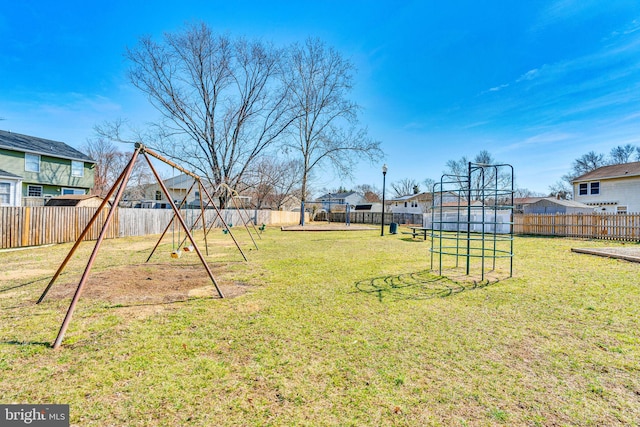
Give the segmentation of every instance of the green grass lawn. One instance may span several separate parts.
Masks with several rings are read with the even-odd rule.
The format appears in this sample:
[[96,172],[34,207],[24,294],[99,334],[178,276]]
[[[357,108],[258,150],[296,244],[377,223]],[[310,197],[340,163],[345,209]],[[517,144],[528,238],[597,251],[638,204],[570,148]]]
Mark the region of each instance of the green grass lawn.
[[[285,232],[269,227],[254,250],[246,233],[236,233],[249,261],[245,263],[227,236],[218,231],[211,234],[209,262],[219,283],[242,285],[248,292],[234,298],[193,298],[183,301],[113,303],[99,298],[81,298],[60,350],[51,349],[70,299],[48,298],[40,305],[34,304],[71,246],[67,244],[0,254],[0,403],[70,403],[72,426],[270,426],[423,426],[590,426],[640,425],[640,264],[572,253],[570,247],[620,246],[620,243],[522,237],[515,240],[513,278],[503,269],[486,281],[467,279],[457,271],[439,277],[430,271],[429,243],[400,234],[381,237],[379,231],[320,232]],[[140,269],[157,237],[107,240],[93,270],[102,275],[128,265]],[[58,282],[76,282],[93,244],[85,243]],[[179,266],[197,265],[195,254],[170,259],[171,243],[162,246],[152,262]],[[114,287],[121,276],[113,274]]]

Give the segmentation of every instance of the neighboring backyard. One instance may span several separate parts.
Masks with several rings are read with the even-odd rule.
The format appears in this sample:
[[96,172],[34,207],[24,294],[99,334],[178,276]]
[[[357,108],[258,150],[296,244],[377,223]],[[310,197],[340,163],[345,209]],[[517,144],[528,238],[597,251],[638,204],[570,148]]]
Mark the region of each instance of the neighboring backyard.
[[429,242],[402,234],[380,236],[380,230],[296,232],[267,227],[255,247],[244,230],[234,232],[249,261],[245,263],[229,236],[218,230],[209,235],[209,265],[227,299],[219,299],[195,253],[184,253],[180,259],[171,258],[171,235],[146,265],[145,261],[159,236],[114,239],[105,241],[60,350],[51,348],[94,242],[85,242],[41,305],[34,304],[72,246],[68,244],[0,253],[0,403],[70,404],[71,426],[424,426],[638,426],[640,419],[640,264],[570,252],[572,247],[639,247],[635,244],[553,238],[516,237],[512,279],[503,268],[483,281],[446,270],[447,278],[430,273]]

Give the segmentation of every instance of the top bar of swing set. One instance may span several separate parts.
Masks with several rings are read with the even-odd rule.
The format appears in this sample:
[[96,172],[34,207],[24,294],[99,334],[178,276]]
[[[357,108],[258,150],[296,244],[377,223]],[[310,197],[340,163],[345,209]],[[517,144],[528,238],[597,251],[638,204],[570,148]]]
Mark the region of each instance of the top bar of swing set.
[[159,154],[139,142],[136,142],[135,145],[136,148],[140,148],[141,152],[144,152],[178,170],[188,175],[197,180],[202,179],[198,175],[184,168],[168,159],[165,158]]

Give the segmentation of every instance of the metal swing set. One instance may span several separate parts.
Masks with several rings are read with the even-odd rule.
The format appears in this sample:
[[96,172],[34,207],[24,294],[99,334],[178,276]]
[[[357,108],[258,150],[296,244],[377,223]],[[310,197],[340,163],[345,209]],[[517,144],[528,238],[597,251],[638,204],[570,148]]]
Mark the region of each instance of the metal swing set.
[[[185,236],[183,240],[179,242],[178,249],[173,246],[172,257],[179,257],[180,246],[185,251],[196,253],[213,284],[219,297],[225,298],[192,233],[197,223],[201,220],[203,225],[205,247],[208,256],[207,234],[213,227],[215,220],[210,225],[206,224],[205,207],[202,196],[204,193],[211,205],[215,208],[217,216],[229,233],[245,261],[248,260],[219,210],[215,205],[211,196],[202,182],[200,177],[169,160],[140,143],[135,143],[135,149],[129,162],[107,194],[101,204],[80,235],[39,298],[37,304],[41,303],[76,251],[98,218],[103,216],[102,212],[105,208],[109,209],[96,242],[74,294],[57,336],[53,344],[53,349],[58,349],[61,345],[79,299],[85,286],[95,260],[128,182],[137,159],[141,155],[145,158],[157,182],[168,201],[173,211],[173,217],[147,259],[148,262],[169,229],[177,221]],[[179,205],[175,203],[162,179],[153,165],[150,156],[186,174],[194,179],[191,189],[186,192],[187,196],[197,183],[200,191],[200,213],[189,227],[179,209],[186,203],[186,195]],[[108,203],[113,197],[113,200],[109,208]],[[188,238],[190,244],[184,245]]]

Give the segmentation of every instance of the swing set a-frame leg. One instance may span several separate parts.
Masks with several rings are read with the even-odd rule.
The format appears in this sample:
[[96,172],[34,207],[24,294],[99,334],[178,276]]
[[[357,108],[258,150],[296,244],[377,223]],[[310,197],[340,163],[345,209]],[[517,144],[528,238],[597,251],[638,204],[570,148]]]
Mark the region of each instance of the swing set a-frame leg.
[[[112,197],[118,186],[126,186],[126,183],[123,184],[124,179],[129,167],[135,163],[135,157],[137,157],[137,153],[134,153],[134,155],[129,163],[117,179],[88,223],[83,231],[77,239],[75,243],[45,289],[37,302],[37,304],[41,303],[54,283],[62,272],[84,238],[88,233],[95,222],[103,213],[103,209],[108,203],[110,198]],[[111,209],[113,209],[115,205],[112,205]]]
[[93,250],[90,256],[85,269],[68,310],[57,337],[53,345],[54,350],[59,348],[61,344],[72,317],[79,298],[86,283],[89,274],[107,230],[112,220],[131,173],[137,157],[140,152],[140,147],[136,147],[131,160],[129,164],[123,173],[121,182],[113,202]]

